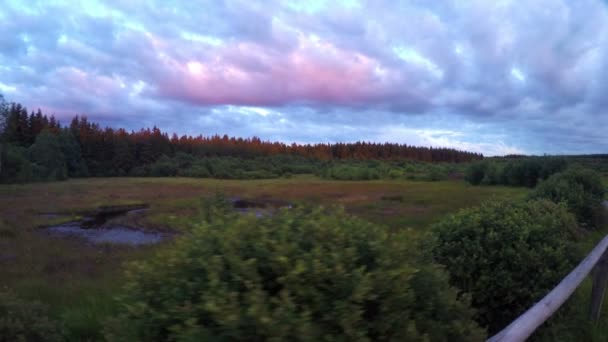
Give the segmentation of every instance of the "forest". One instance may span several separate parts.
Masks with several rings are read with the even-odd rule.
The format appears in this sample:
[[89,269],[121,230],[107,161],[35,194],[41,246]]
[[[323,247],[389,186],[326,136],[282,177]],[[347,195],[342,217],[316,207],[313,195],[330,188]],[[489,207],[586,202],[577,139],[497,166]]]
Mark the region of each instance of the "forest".
[[3,127],[1,138],[4,146],[1,155],[0,183],[58,180],[74,177],[155,176],[177,176],[250,179],[263,178],[273,178],[291,174],[323,172],[318,170],[336,161],[364,161],[373,160],[390,162],[406,160],[427,163],[461,163],[484,158],[481,154],[445,148],[420,147],[390,143],[372,143],[366,142],[323,144],[292,144],[264,141],[257,137],[243,138],[216,135],[204,136],[170,135],[156,127],[130,131],[124,129],[102,128],[99,124],[89,121],[86,116],[76,116],[66,125],[62,125],[53,115],[49,116],[39,111],[29,113],[22,104],[2,102]]

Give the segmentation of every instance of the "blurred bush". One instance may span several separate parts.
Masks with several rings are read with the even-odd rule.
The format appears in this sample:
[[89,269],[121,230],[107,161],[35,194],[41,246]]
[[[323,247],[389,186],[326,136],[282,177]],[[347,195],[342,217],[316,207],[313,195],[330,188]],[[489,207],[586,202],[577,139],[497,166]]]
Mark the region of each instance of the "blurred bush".
[[0,291],[0,341],[22,342],[31,341],[62,341],[64,340],[59,327],[56,322],[50,319],[47,314],[46,309],[42,304],[35,302],[29,302],[18,298],[12,293],[5,291]]
[[464,296],[458,300],[456,290],[448,286],[447,275],[418,253],[419,249],[409,234],[389,234],[386,229],[348,215],[341,210],[299,208],[280,211],[272,217],[256,218],[252,215],[233,215],[222,220],[220,216],[201,225],[190,235],[184,237],[149,260],[132,264],[127,274],[127,282],[119,299],[124,313],[107,324],[106,335],[109,340],[252,341],[274,340],[305,341],[379,341],[396,340],[419,341],[482,341],[485,334],[472,320],[473,313]]

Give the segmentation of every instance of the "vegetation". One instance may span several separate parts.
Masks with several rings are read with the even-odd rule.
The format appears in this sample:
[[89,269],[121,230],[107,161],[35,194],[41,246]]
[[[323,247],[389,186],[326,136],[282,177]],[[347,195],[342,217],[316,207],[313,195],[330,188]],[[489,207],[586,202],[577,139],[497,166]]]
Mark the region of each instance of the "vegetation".
[[129,175],[136,176],[144,176],[159,177],[176,176],[206,178],[233,179],[267,179],[292,176],[298,174],[311,174],[322,162],[304,158],[304,157],[284,155],[251,157],[247,159],[232,157],[208,157],[196,158],[190,154],[179,152],[173,157],[162,156],[153,163],[132,169]]
[[592,170],[579,168],[570,168],[567,171],[555,174],[545,181],[540,183],[531,195],[532,198],[545,198],[557,203],[565,203],[571,212],[575,214],[578,220],[584,227],[591,228],[599,228],[605,216],[605,210],[602,203],[605,195],[605,189],[600,175],[596,172]]
[[434,181],[445,180],[451,178],[460,178],[464,171],[464,164],[444,163],[425,163],[413,161],[375,161],[337,161],[321,164],[316,170],[315,174],[322,178],[337,180],[363,180],[386,179],[402,179],[415,180]]
[[185,238],[148,260],[131,265],[121,300],[124,312],[107,331],[111,340],[220,340],[369,341],[407,340],[456,341],[480,341],[486,336],[471,319],[472,312],[447,284],[447,278],[435,267],[417,257],[415,243],[405,234],[388,234],[386,229],[350,216],[341,211],[294,209],[282,211],[275,216],[258,219],[253,216],[231,217],[201,225]]
[[42,303],[25,301],[18,298],[13,294],[2,290],[0,293],[0,341],[7,341],[23,342],[32,341],[62,341],[62,333],[57,323],[48,317],[45,306]]
[[556,173],[562,171],[567,167],[568,163],[566,159],[561,157],[529,157],[527,158],[521,158],[501,160],[501,159],[488,160],[472,163],[466,171],[465,180],[474,185],[501,185],[535,187],[539,180],[543,180]]
[[571,269],[577,259],[571,242],[575,239],[576,221],[566,208],[548,201],[499,201],[489,202],[477,207],[462,210],[431,227],[434,234],[433,253],[435,260],[446,267],[450,274],[451,283],[463,291],[471,295],[473,306],[478,310],[477,321],[494,333],[503,328],[553,288]]
[[[134,221],[129,215],[119,219],[118,224],[186,234],[205,219],[210,207],[206,201],[201,206],[201,198],[208,198],[217,192],[223,193],[227,199],[242,198],[257,201],[268,199],[280,199],[299,206],[340,204],[351,214],[367,221],[385,226],[391,232],[401,232],[411,240],[417,239],[427,228],[429,224],[448,213],[494,198],[524,198],[527,190],[519,188],[491,187],[471,187],[460,181],[425,182],[402,180],[382,180],[371,182],[352,182],[321,180],[312,176],[295,176],[291,178],[260,180],[230,180],[183,178],[92,178],[72,179],[62,182],[0,185],[0,222],[0,278],[0,288],[7,287],[24,300],[43,302],[49,306],[49,315],[57,319],[64,329],[66,341],[102,340],[101,328],[106,319],[117,315],[121,310],[112,299],[125,281],[121,265],[127,261],[146,261],[156,253],[157,246],[136,249],[117,245],[89,245],[74,239],[50,238],[37,227],[73,220],[81,211],[88,211],[102,205],[144,203],[150,204],[149,211]],[[60,213],[58,217],[41,216],[37,213]],[[411,261],[431,267],[430,263]],[[231,205],[227,213],[235,212]]]

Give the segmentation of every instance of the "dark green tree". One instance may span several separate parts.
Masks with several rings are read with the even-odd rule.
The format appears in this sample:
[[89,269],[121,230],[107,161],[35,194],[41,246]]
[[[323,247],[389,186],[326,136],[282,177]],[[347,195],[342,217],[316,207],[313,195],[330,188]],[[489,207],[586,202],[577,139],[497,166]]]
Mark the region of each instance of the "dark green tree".
[[34,177],[38,180],[62,180],[67,178],[67,168],[65,155],[62,152],[60,140],[58,136],[45,129],[37,136],[36,141],[29,149],[29,154],[31,162],[34,164]]
[[70,177],[82,177],[88,175],[87,167],[82,155],[80,146],[70,130],[66,128],[61,130],[58,136],[60,144],[60,148],[64,156],[67,169],[67,175]]

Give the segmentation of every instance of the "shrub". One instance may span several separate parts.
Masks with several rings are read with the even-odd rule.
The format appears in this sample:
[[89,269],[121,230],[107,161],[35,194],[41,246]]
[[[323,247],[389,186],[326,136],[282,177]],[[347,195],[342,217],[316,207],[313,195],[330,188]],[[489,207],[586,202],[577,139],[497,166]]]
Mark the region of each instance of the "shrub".
[[150,176],[155,177],[162,177],[173,176],[177,175],[178,167],[175,161],[163,154],[157,161],[150,165]]
[[403,172],[397,169],[392,169],[388,172],[387,177],[390,179],[399,179],[403,177]]
[[215,219],[200,226],[188,235],[147,261],[132,264],[127,274],[127,283],[119,299],[125,311],[108,325],[106,333],[108,340],[199,340],[236,341],[240,340],[347,341],[385,340],[440,341],[473,341],[483,339],[483,333],[471,319],[473,313],[465,302],[457,299],[455,290],[448,286],[446,275],[434,265],[420,261],[412,241],[403,234],[389,235],[385,229],[347,215],[342,211],[300,209],[280,210],[275,216],[258,219],[251,215],[234,215],[227,219]]
[[27,149],[8,144],[0,152],[0,156],[2,164],[2,168],[0,171],[0,182],[5,183],[11,183],[16,182],[21,183],[33,180],[32,169],[34,166],[27,158]]
[[178,176],[188,177],[207,178],[211,176],[210,172],[209,171],[206,166],[202,163],[197,163],[192,166],[182,171],[178,171]]
[[507,184],[504,178],[502,166],[497,163],[488,163],[485,172],[484,176],[480,184],[486,185],[490,185]]
[[328,170],[325,171],[326,176],[324,177],[337,180],[372,180],[381,178],[379,173],[377,169],[372,166],[367,165],[347,164],[339,164],[335,166],[331,166]]
[[466,171],[465,180],[474,185],[499,185],[524,186],[532,188],[536,186],[537,182],[547,178],[553,174],[563,171],[567,166],[567,162],[564,158],[548,157],[527,157],[522,159],[508,160],[488,160],[472,163]]
[[563,172],[555,174],[545,181],[540,183],[531,195],[531,198],[543,198],[548,199],[556,203],[564,202],[568,207],[576,216],[581,225],[589,228],[600,226],[604,214],[603,201],[605,190],[603,185],[601,176],[596,172],[592,170],[580,168],[571,168]]
[[480,185],[485,176],[485,172],[487,167],[487,162],[475,162],[470,165],[467,169],[465,175],[465,180],[473,185]]
[[129,176],[134,177],[146,177],[150,175],[150,170],[148,165],[144,165],[146,166],[140,166],[132,168],[129,173]]
[[45,307],[41,303],[23,301],[12,294],[8,292],[0,292],[0,341],[63,341],[62,335],[58,325],[47,316]]
[[577,222],[564,206],[544,200],[525,202],[514,202],[502,201],[490,202],[478,207],[463,210],[432,226],[434,241],[432,250],[436,261],[444,265],[450,274],[451,284],[472,295],[472,305],[478,310],[477,321],[492,333],[501,329],[552,289],[571,269],[576,258],[572,242]]
[[431,181],[438,181],[447,179],[447,173],[442,168],[438,166],[431,167],[426,177],[426,180]]

